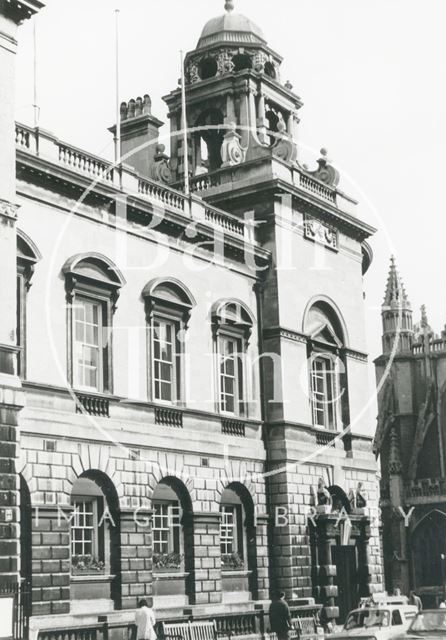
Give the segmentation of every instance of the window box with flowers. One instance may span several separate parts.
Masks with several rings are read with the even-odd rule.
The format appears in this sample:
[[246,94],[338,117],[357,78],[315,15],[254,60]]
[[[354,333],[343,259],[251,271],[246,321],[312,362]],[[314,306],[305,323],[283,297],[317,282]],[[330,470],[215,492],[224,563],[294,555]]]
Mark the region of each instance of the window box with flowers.
[[243,571],[245,567],[244,560],[238,552],[234,552],[232,553],[224,554],[223,553],[221,557],[222,561],[222,571]]
[[105,575],[105,563],[102,561],[97,559],[90,555],[73,555],[72,558],[72,575],[78,576],[95,575]]
[[176,552],[168,552],[164,553],[153,553],[153,572],[166,572],[170,573],[181,570],[183,565],[183,554]]

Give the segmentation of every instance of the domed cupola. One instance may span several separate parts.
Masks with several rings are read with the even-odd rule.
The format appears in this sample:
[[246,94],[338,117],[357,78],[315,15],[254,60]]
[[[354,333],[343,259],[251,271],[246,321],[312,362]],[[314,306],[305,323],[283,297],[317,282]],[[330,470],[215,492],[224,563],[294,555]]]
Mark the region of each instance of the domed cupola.
[[225,5],[226,13],[223,15],[212,19],[208,21],[203,29],[201,36],[198,42],[197,49],[199,49],[218,44],[262,44],[266,45],[266,41],[262,31],[255,23],[248,18],[240,14],[234,12],[234,4],[233,0],[227,0]]
[[[204,173],[211,173],[253,160],[275,156],[286,162],[294,163],[296,159],[295,129],[298,121],[297,111],[303,105],[289,83],[282,83],[280,75],[282,57],[270,48],[261,29],[250,19],[234,11],[234,0],[225,0],[225,14],[208,21],[203,29],[196,49],[186,55],[184,65],[189,166],[193,189],[195,176],[199,180]],[[171,164],[175,181],[181,181],[185,166],[182,134],[182,110],[181,89],[176,89],[164,98],[168,106],[171,125]]]

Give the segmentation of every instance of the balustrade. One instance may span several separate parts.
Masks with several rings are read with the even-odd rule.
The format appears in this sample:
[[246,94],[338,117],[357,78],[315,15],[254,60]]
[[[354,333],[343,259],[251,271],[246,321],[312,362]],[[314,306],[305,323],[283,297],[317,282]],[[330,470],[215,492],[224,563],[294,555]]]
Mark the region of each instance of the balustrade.
[[245,227],[244,223],[236,218],[218,210],[206,208],[205,213],[205,220],[216,226],[220,227],[225,230],[235,234],[244,237]]
[[324,446],[329,445],[334,447],[335,443],[334,441],[338,435],[336,432],[322,431],[316,431],[316,441],[317,445]]
[[146,180],[140,179],[138,185],[138,191],[139,193],[152,199],[156,199],[166,205],[184,211],[185,209],[185,197],[181,194],[160,184]]
[[82,408],[90,415],[98,417],[109,417],[109,398],[86,394],[77,393],[76,413],[83,413]]
[[113,182],[113,169],[111,169],[111,165],[90,155],[66,145],[58,143],[59,151],[59,161],[73,169],[87,173],[96,179],[100,179],[109,182]]
[[446,478],[441,477],[437,478],[430,478],[417,480],[405,486],[405,493],[408,498],[426,497],[435,496],[446,496]]
[[322,198],[332,203],[336,203],[336,192],[329,187],[324,185],[318,181],[307,175],[299,172],[297,175],[299,176],[298,180],[299,186],[306,190],[316,194]]
[[162,407],[155,407],[155,424],[174,427],[179,428],[183,428],[183,411],[174,408]]
[[30,148],[30,131],[25,128],[21,126],[17,125],[15,131],[15,139],[17,146],[26,148]]
[[240,437],[245,437],[245,423],[239,420],[227,418],[222,418],[222,433],[226,435],[230,435]]

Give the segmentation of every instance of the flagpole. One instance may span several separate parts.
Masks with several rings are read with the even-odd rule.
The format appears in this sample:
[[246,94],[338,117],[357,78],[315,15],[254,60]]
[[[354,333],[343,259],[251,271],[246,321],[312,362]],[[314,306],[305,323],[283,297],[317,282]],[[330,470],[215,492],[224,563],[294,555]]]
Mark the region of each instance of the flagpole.
[[181,80],[182,102],[182,118],[183,140],[183,157],[184,179],[184,191],[186,196],[190,196],[189,168],[188,145],[187,125],[186,102],[185,76],[184,69],[183,50],[180,51],[181,67]]
[[34,126],[36,129],[39,125],[39,121],[40,111],[38,104],[38,93],[37,84],[38,84],[37,71],[37,16],[35,16],[33,22],[33,54],[34,58],[33,63],[33,81],[34,85],[33,90],[33,102],[34,122]]
[[119,9],[115,9],[115,88],[116,94],[115,98],[116,120],[116,125],[114,141],[115,147],[115,164],[118,164],[120,158],[121,136],[120,106],[120,85],[119,62]]

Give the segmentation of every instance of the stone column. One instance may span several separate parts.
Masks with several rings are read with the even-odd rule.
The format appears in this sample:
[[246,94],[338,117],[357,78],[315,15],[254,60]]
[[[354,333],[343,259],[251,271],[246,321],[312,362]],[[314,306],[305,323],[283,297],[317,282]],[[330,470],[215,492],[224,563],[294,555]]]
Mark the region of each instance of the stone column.
[[258,100],[257,121],[257,126],[258,136],[260,141],[265,144],[269,144],[269,139],[267,133],[268,128],[269,124],[266,118],[265,99],[265,94],[260,92]]
[[[136,509],[120,510],[120,537],[121,547],[120,551],[121,561],[121,602],[123,610],[136,608],[138,599],[152,597],[152,550],[151,509]],[[117,584],[116,589],[120,588]]]
[[193,518],[194,558],[195,590],[195,604],[204,605],[208,604],[221,603],[222,597],[221,559],[220,540],[220,513],[210,512],[194,512]]
[[19,519],[18,504],[19,500],[18,481],[16,474],[18,412],[23,405],[20,381],[16,374],[17,349],[16,344],[16,229],[17,207],[15,203],[16,180],[15,167],[15,127],[14,106],[15,84],[15,57],[17,45],[17,27],[22,21],[36,13],[43,5],[37,0],[29,0],[25,3],[12,0],[8,2],[0,2],[0,162],[0,272],[1,310],[0,325],[0,471],[2,479],[0,486],[0,585],[17,583],[19,575]]

